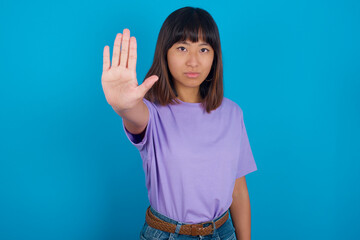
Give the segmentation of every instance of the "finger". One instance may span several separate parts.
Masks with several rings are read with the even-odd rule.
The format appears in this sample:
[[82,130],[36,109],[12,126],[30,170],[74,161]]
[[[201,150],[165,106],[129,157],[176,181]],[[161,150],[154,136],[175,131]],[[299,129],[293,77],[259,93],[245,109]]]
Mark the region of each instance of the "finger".
[[143,97],[159,78],[157,75],[153,75],[144,80],[144,82],[140,85],[138,87],[140,91],[142,97]]
[[110,59],[109,54],[110,56],[109,50],[109,46],[105,46],[103,52],[103,71],[107,71],[110,67]]
[[121,47],[121,53],[120,62],[120,66],[126,68],[127,64],[128,56],[128,49],[129,43],[130,33],[129,29],[124,29],[123,32]]
[[119,58],[120,52],[120,45],[122,37],[122,34],[120,33],[118,33],[115,39],[113,51],[112,62],[112,66],[117,66],[119,65],[119,61],[120,57]]
[[130,40],[130,46],[128,64],[128,68],[131,70],[136,70],[137,52],[137,44],[136,39],[135,37],[131,37]]

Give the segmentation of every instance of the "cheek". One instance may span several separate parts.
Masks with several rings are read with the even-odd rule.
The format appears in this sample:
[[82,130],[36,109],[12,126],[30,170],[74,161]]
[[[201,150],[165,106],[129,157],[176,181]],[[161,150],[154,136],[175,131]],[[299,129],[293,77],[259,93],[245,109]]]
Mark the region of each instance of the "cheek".
[[212,56],[209,60],[209,68],[211,69],[212,66],[214,61],[214,55],[212,55]]
[[181,71],[181,64],[177,59],[176,62],[174,58],[168,58],[168,66],[170,71],[173,75],[179,73],[177,72]]
[[213,63],[213,59],[209,59],[206,63],[206,68],[210,71],[211,68]]

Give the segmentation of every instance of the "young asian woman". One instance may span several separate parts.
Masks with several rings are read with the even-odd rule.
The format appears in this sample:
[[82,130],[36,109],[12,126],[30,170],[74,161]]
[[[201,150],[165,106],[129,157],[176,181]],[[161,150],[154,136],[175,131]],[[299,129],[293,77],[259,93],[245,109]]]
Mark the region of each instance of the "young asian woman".
[[217,25],[211,15],[201,8],[184,7],[173,12],[166,18],[159,32],[153,63],[145,77],[143,83],[139,86],[136,75],[137,48],[136,37],[130,37],[130,29],[125,29],[115,39],[111,67],[109,47],[105,45],[104,52],[102,86],[107,101],[123,120],[123,128],[129,141],[139,150],[143,163],[150,205],[146,212],[144,225],[140,233],[140,239],[250,239],[251,226],[250,202],[245,175],[257,170],[246,131],[242,109],[233,101],[223,96],[223,70],[220,37]]

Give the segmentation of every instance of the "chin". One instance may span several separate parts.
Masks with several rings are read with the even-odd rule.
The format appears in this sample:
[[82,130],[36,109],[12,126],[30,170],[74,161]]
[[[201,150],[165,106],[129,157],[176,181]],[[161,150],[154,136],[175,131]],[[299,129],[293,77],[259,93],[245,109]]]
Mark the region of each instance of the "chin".
[[201,82],[194,81],[193,83],[187,82],[188,83],[184,83],[182,84],[186,87],[198,88],[200,86]]

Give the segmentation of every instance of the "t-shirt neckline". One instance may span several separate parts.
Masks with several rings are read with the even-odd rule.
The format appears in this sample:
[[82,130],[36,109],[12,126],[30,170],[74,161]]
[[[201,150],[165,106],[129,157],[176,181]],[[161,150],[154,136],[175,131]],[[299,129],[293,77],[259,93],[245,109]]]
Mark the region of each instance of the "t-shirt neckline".
[[202,103],[201,102],[199,103],[195,103],[185,102],[183,101],[178,98],[175,98],[180,101],[178,102],[182,102],[180,103],[188,106],[198,107],[201,106]]

